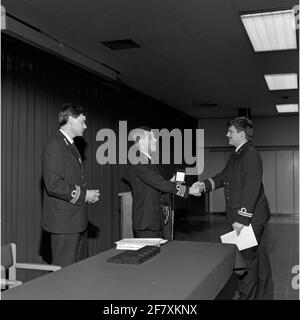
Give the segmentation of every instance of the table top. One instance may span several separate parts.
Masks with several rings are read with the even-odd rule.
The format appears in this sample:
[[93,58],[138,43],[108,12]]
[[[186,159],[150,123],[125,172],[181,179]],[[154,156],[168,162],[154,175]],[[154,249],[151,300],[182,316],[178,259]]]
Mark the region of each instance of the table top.
[[57,271],[27,282],[18,287],[2,292],[2,300],[115,300],[181,300],[188,299],[207,300],[214,299],[230,277],[234,268],[236,251],[235,245],[205,242],[171,241],[162,246],[159,254],[139,265],[108,263],[107,259],[121,252],[121,250],[111,249]]

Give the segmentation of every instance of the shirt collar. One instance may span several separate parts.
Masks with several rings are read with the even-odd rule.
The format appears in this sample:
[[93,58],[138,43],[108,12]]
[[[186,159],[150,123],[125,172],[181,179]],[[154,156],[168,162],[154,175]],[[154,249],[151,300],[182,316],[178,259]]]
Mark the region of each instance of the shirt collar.
[[66,137],[68,141],[72,144],[74,143],[74,140],[71,138],[70,138],[68,134],[61,129],[58,130]]
[[247,144],[247,141],[243,143],[238,146],[235,151],[236,153],[246,142]]
[[151,156],[147,153],[143,151],[139,151],[142,153],[150,160],[151,160]]

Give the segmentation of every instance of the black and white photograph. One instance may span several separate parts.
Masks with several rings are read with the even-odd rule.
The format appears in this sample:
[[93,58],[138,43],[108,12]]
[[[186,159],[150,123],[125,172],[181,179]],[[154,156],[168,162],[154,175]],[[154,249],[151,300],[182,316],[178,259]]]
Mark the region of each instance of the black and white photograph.
[[92,300],[97,318],[176,317],[202,316],[202,311],[221,312],[225,307],[217,308],[220,300],[230,300],[232,311],[242,305],[234,300],[300,300],[299,225],[299,2],[289,0],[1,0],[1,305],[12,308],[10,301],[32,301],[73,302],[72,312],[82,314]]

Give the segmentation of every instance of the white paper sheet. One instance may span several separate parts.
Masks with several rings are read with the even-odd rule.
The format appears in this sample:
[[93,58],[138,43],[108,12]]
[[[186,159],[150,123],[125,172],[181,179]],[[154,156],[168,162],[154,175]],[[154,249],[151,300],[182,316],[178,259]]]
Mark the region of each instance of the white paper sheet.
[[221,238],[222,243],[227,243],[236,244],[239,250],[240,251],[258,245],[251,223],[249,226],[244,226],[241,231],[238,237],[235,230],[234,230],[221,236],[220,238]]
[[125,238],[121,240],[114,243],[118,244],[117,245],[116,249],[125,250],[137,250],[147,245],[154,246],[159,246],[167,242],[167,240],[159,238]]

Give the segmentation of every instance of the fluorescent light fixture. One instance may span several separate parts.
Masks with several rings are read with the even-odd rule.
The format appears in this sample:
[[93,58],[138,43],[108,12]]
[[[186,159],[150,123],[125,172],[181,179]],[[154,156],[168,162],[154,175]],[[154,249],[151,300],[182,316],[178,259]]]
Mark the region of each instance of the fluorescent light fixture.
[[279,50],[295,49],[297,48],[296,35],[296,29],[295,14],[293,10],[285,10],[283,11],[279,11],[249,14],[241,15],[241,18],[255,52]]
[[291,73],[287,74],[270,74],[264,75],[265,80],[268,86],[269,90],[281,90],[296,89],[298,88],[297,73]]
[[276,106],[278,113],[285,113],[294,112],[298,112],[298,104],[279,104],[281,105],[276,105]]

